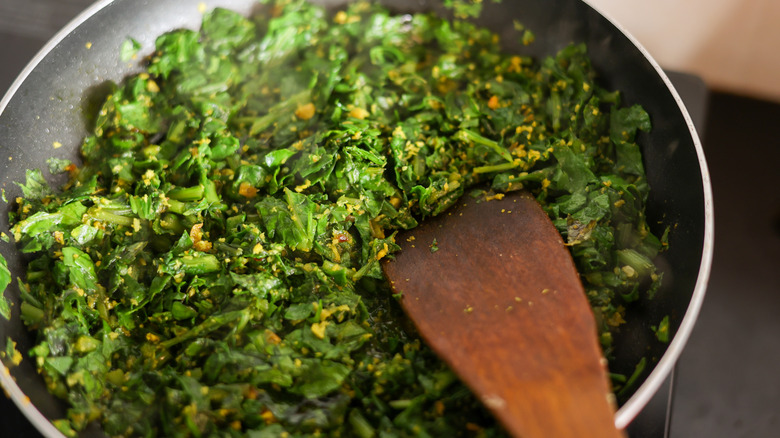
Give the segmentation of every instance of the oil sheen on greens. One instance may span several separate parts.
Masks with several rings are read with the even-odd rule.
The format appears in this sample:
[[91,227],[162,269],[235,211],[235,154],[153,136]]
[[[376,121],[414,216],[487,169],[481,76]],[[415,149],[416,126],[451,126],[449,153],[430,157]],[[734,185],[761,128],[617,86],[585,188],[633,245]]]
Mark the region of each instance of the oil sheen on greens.
[[639,106],[622,107],[619,94],[599,87],[583,46],[574,45],[543,61],[501,54],[497,36],[466,21],[447,21],[432,15],[393,15],[377,6],[360,2],[336,13],[295,0],[265,5],[265,12],[249,19],[220,8],[205,14],[201,31],[179,30],[160,36],[146,70],[115,87],[94,117],[94,129],[81,146],[84,167],[60,164],[71,180],[60,192],[51,190],[39,171],[29,171],[12,221],[14,238],[31,260],[21,286],[23,319],[39,336],[31,353],[52,392],[69,403],[68,417],[55,424],[69,435],[97,421],[109,436],[303,436],[503,436],[503,431],[457,378],[419,340],[385,283],[379,262],[395,252],[394,233],[442,212],[459,198],[526,188],[539,199],[569,245],[596,313],[606,354],[612,356],[612,335],[624,321],[626,303],[650,298],[660,281],[651,260],[663,245],[647,228],[642,205],[649,191],[635,134],[650,127],[649,117]]

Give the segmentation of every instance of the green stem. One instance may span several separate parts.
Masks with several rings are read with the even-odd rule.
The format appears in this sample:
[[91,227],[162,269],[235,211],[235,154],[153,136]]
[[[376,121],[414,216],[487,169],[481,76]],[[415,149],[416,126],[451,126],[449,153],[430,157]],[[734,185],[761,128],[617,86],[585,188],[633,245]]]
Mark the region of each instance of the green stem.
[[621,388],[617,395],[619,397],[630,391],[638,379],[644,371],[646,366],[646,359],[644,356],[637,364],[632,375],[628,379],[622,389]]
[[196,201],[202,199],[204,194],[205,187],[201,184],[191,187],[178,187],[173,189],[167,193],[167,197],[171,199],[185,202],[190,201]]
[[625,266],[629,266],[635,270],[640,279],[649,275],[653,272],[654,268],[653,262],[643,255],[632,249],[624,249],[622,250],[617,250],[616,253],[618,263]]
[[26,280],[29,282],[35,282],[35,281],[43,278],[50,277],[51,273],[50,272],[40,271],[28,271],[27,273]]
[[220,198],[216,190],[216,186],[213,181],[207,180],[204,184],[204,196],[207,201],[212,204],[220,202]]
[[492,149],[504,159],[511,163],[513,162],[513,158],[508,150],[500,145],[496,142],[480,135],[473,131],[465,129],[462,129],[455,135],[461,138],[460,139],[469,141],[486,146]]
[[475,167],[472,172],[478,174],[497,172],[514,169],[519,165],[513,162],[509,163],[504,163],[495,165]]
[[202,336],[240,318],[245,313],[249,311],[246,309],[242,309],[211,316],[202,323],[196,326],[179,336],[170,339],[160,343],[160,345],[166,349],[185,341]]
[[20,306],[21,316],[24,321],[29,325],[33,325],[37,324],[43,320],[44,316],[43,310],[25,301],[23,301]]
[[189,255],[183,256],[177,260],[182,264],[183,270],[186,274],[193,275],[200,275],[221,270],[221,265],[217,257],[211,254],[196,255],[198,256]]
[[103,222],[107,222],[116,225],[129,227],[133,225],[134,217],[125,216],[113,213],[103,208],[97,207],[93,207],[88,210],[88,215],[92,218],[98,221]]
[[186,204],[183,202],[176,200],[172,199],[168,199],[167,201],[168,207],[168,211],[179,214],[184,214],[184,213],[186,209]]

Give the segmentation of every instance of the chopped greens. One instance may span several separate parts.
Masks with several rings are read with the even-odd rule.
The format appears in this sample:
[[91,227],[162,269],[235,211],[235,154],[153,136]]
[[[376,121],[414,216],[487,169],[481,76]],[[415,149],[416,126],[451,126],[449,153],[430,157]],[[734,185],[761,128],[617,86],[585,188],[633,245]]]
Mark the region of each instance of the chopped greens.
[[57,174],[65,172],[69,169],[72,164],[69,160],[59,159],[53,157],[46,160],[50,174]]
[[667,314],[661,321],[657,327],[655,326],[652,327],[655,333],[657,338],[660,342],[667,343],[669,342],[669,317]]
[[[80,431],[95,421],[111,436],[448,436],[503,436],[500,427],[458,379],[420,340],[398,308],[378,263],[398,250],[394,233],[444,211],[463,195],[481,187],[490,196],[524,188],[535,194],[571,249],[598,322],[605,355],[613,356],[612,335],[624,321],[626,305],[648,298],[662,278],[651,261],[663,244],[648,229],[643,209],[648,190],[636,134],[650,129],[650,118],[640,106],[622,106],[619,93],[600,88],[583,45],[573,45],[542,61],[500,52],[498,36],[465,20],[449,21],[430,14],[398,15],[363,1],[332,12],[299,0],[279,0],[251,19],[221,8],[205,14],[201,31],[175,30],[159,37],[145,71],[115,86],[95,118],[94,130],[81,144],[82,168],[52,160],[52,169],[69,171],[70,181],[58,192],[51,190],[39,170],[30,170],[11,220],[13,235],[22,252],[32,255],[21,287],[21,317],[39,336],[31,352],[52,393],[69,401],[68,419],[55,423],[64,432]],[[472,15],[481,2],[454,2],[459,14]],[[132,39],[122,46],[121,59],[132,57],[138,47]],[[532,33],[519,25],[516,37],[531,42]]]
[[133,38],[129,38],[124,41],[120,47],[119,53],[121,62],[127,62],[136,58],[139,50],[141,49],[141,44]]
[[0,254],[0,316],[4,317],[7,321],[11,319],[11,311],[10,304],[4,294],[7,287],[11,281],[11,274],[8,268],[6,259]]

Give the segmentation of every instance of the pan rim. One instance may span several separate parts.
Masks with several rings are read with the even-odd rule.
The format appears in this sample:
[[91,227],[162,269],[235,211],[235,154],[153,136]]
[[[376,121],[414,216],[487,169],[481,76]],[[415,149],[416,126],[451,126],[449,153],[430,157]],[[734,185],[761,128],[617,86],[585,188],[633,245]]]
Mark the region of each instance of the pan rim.
[[[85,9],[70,21],[43,45],[14,80],[0,101],[0,115],[4,113],[8,104],[22,85],[39,64],[45,59],[48,54],[83,23],[102,9],[111,4],[115,0],[99,0]],[[50,420],[43,415],[19,386],[13,378],[10,370],[0,361],[0,386],[8,393],[9,397],[35,428],[43,435],[49,437],[66,437],[63,433],[58,430]]]
[[[641,43],[617,21],[607,13],[592,4],[594,0],[580,0],[597,13],[624,35],[649,63],[664,83],[675,101],[688,128],[696,153],[702,180],[704,215],[704,226],[702,256],[693,292],[679,327],[664,353],[648,376],[635,392],[615,413],[615,425],[621,429],[627,427],[647,404],[672,372],[693,330],[705,297],[712,266],[714,243],[714,214],[713,197],[710,176],[700,139],[691,117],[679,94],[662,68]],[[74,31],[100,11],[114,2],[114,0],[98,0],[84,10],[61,29],[38,51],[19,74],[0,100],[0,115],[4,112],[10,101],[30,75],[49,53]],[[65,437],[32,403],[12,377],[9,370],[0,361],[0,384],[7,392],[17,407],[45,437]]]
[[[43,45],[14,80],[0,101],[0,114],[4,113],[8,104],[22,85],[36,68],[57,45],[97,12],[109,5],[114,0],[99,0],[88,7],[70,21]],[[43,415],[19,386],[11,375],[10,370],[0,361],[0,386],[8,393],[9,397],[35,428],[43,435],[47,437],[66,437],[54,425],[50,420]]]
[[[44,44],[23,69],[8,88],[0,101],[0,116],[4,113],[9,103],[22,85],[39,64],[47,57],[49,53],[74,31],[98,12],[113,2],[115,0],[98,0],[85,9],[70,21]],[[10,370],[0,361],[0,386],[8,393],[9,397],[35,428],[43,435],[47,437],[65,438],[64,434],[45,416],[34,405],[12,377]]]
[[620,407],[616,414],[615,421],[617,427],[623,429],[634,419],[656,393],[668,376],[670,376],[692,332],[701,309],[709,280],[713,258],[714,240],[714,217],[713,196],[709,172],[700,138],[689,113],[679,94],[662,68],[645,47],[631,33],[609,14],[592,4],[594,0],[581,0],[604,18],[629,40],[651,65],[662,80],[674,99],[686,123],[694,145],[702,178],[704,213],[704,227],[702,256],[696,281],[692,295],[680,325],[668,347],[650,374],[624,405]]

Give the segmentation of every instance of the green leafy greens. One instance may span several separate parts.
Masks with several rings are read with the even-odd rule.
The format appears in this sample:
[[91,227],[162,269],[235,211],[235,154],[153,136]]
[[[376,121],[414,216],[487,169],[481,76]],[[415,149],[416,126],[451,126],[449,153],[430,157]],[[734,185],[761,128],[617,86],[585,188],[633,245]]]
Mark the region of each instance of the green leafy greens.
[[3,316],[6,320],[10,320],[11,314],[10,304],[4,294],[7,287],[11,281],[11,274],[8,268],[6,259],[0,255],[0,316]]
[[[32,254],[22,289],[21,317],[40,337],[31,352],[51,391],[69,402],[68,420],[55,423],[69,434],[97,420],[109,435],[220,436],[498,436],[504,434],[475,398],[417,337],[390,294],[378,262],[397,251],[393,233],[443,211],[478,186],[491,196],[525,187],[538,198],[571,249],[599,323],[605,354],[612,355],[611,337],[623,321],[627,304],[650,295],[661,280],[651,261],[662,245],[645,224],[644,203],[648,190],[636,135],[651,128],[649,117],[639,106],[622,107],[619,94],[599,88],[584,46],[573,45],[542,61],[500,53],[498,36],[467,21],[450,21],[428,14],[395,16],[378,6],[360,2],[332,13],[298,0],[276,2],[251,20],[221,8],[206,13],[200,31],[176,30],[159,37],[146,71],[115,86],[96,116],[94,129],[81,146],[84,167],[54,166],[70,172],[70,182],[55,194],[38,171],[30,171],[12,220],[14,237],[23,252]],[[122,46],[122,59],[129,59],[138,46],[131,41]],[[469,4],[458,2],[464,14],[472,14]]]

